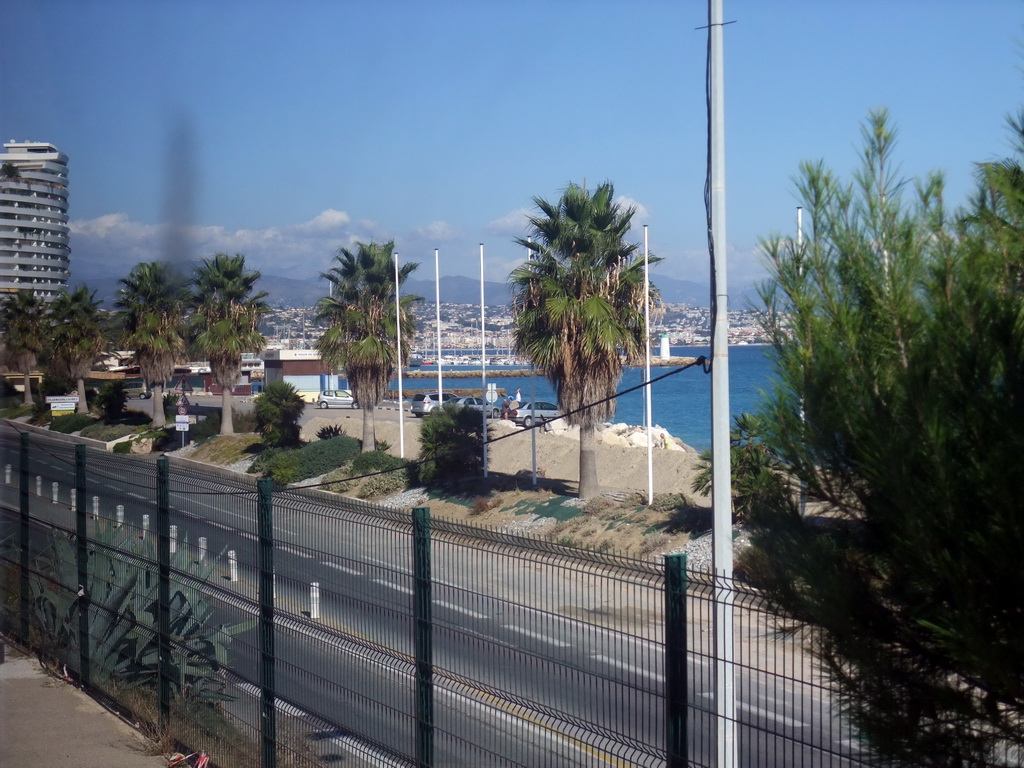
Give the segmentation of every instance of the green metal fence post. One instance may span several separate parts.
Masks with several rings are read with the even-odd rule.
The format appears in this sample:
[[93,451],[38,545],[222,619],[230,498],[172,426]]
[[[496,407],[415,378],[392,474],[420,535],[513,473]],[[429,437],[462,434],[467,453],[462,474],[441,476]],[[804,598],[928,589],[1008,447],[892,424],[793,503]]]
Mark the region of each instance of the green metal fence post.
[[262,709],[261,732],[262,754],[262,768],[277,768],[276,734],[275,656],[274,631],[274,539],[272,494],[273,480],[265,477],[258,480],[258,555],[259,583],[258,587],[260,652],[261,656],[260,679]]
[[159,715],[161,728],[166,728],[169,722],[171,695],[170,598],[170,511],[169,488],[169,458],[162,457],[157,460],[158,479],[157,488],[157,548],[158,570],[158,613]]
[[687,589],[686,556],[682,554],[665,556],[665,691],[666,713],[666,768],[685,768],[688,764],[687,716],[688,712],[687,621]]
[[413,509],[413,552],[414,588],[413,603],[416,664],[417,763],[420,768],[430,768],[433,764],[434,723],[433,710],[433,671],[431,598],[431,549],[429,508],[421,507]]
[[75,473],[76,495],[80,500],[76,507],[76,523],[77,565],[79,586],[78,591],[80,682],[84,688],[91,684],[89,625],[90,603],[88,569],[89,561],[88,542],[88,520],[84,500],[86,496],[86,445],[75,445]]
[[27,644],[29,638],[31,613],[29,540],[30,526],[29,463],[29,436],[26,431],[20,434],[19,498],[20,514],[20,641]]

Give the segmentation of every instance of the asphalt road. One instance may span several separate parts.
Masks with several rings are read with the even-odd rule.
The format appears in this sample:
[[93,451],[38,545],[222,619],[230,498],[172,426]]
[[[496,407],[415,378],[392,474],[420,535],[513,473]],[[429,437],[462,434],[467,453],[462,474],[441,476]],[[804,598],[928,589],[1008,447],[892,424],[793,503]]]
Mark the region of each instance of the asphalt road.
[[[660,586],[551,556],[513,557],[506,548],[473,546],[441,537],[433,543],[435,688],[439,756],[445,765],[662,766],[664,661],[659,610]],[[337,749],[361,748],[408,755],[414,741],[410,545],[407,525],[400,519],[373,519],[359,512],[330,509],[297,493],[274,495],[278,686],[287,704],[338,726]],[[738,671],[740,765],[856,765],[838,755],[855,754],[819,690],[795,677],[783,682],[752,667]],[[254,495],[243,486],[191,475],[172,465],[171,524],[177,526],[178,542],[198,559],[198,538],[206,538],[208,556],[235,551],[239,580],[231,582],[226,557],[221,559],[210,583],[219,621],[233,623],[252,616],[256,594]],[[113,456],[97,461],[86,504],[99,495],[101,516],[115,517],[116,504],[124,505],[124,523],[142,531],[144,513],[155,527],[155,474],[149,461],[124,462]],[[691,630],[691,757],[694,764],[713,764],[712,670],[707,649],[700,646],[707,629],[696,624]],[[43,477],[42,494],[31,498],[33,512],[59,526],[74,528],[68,497],[74,470],[66,448],[34,463],[30,473]],[[231,666],[251,685],[257,683],[258,659],[255,630],[235,638]],[[310,583],[320,584],[320,617],[310,619]],[[629,621],[576,618],[600,603],[599,615],[631,617]],[[4,484],[1,497],[8,508],[18,508],[15,488]],[[58,503],[52,503],[50,482],[59,481]],[[5,456],[14,448],[7,430],[3,431]]]

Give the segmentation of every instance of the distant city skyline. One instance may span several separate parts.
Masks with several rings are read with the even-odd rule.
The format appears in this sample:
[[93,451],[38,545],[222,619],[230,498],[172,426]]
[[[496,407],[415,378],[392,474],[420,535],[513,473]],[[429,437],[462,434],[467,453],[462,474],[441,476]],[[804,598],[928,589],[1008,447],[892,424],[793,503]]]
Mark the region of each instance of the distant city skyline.
[[[479,277],[479,243],[484,243],[486,279],[501,282],[525,256],[512,240],[524,234],[533,196],[555,199],[567,183],[613,181],[622,204],[636,204],[634,240],[648,223],[652,251],[666,259],[653,273],[706,284],[708,276],[703,198],[706,130],[704,75],[706,4],[658,0],[496,4],[443,0],[396,0],[376,5],[303,0],[285,5],[266,0],[140,4],[109,0],[78,4],[39,0],[6,8],[0,35],[0,138],[51,142],[69,157],[72,282],[126,274],[138,261],[240,252],[268,277],[310,278],[329,268],[335,249],[359,240],[395,240],[402,260],[422,263],[418,278],[433,279],[433,248],[440,249],[440,274]],[[1004,156],[1011,151],[1004,116],[1020,108],[1022,4],[1017,0],[970,4],[947,0],[829,4],[804,0],[725,0],[725,67],[729,285],[741,288],[764,275],[755,250],[759,236],[794,232],[793,180],[801,160],[821,158],[845,178],[858,161],[859,128],[871,108],[887,107],[899,132],[898,158],[906,178],[944,170],[949,205],[961,205],[973,187],[973,163]],[[56,55],[39,56],[39,29]]]

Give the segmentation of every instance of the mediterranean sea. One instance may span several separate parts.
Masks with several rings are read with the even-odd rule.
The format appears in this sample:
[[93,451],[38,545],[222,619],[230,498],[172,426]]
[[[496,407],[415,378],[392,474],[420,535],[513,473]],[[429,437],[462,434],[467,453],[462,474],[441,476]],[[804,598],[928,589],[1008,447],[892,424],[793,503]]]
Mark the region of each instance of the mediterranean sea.
[[[698,365],[657,379],[678,369],[664,366],[651,366],[652,421],[694,448],[703,450],[711,446],[711,375]],[[756,409],[762,391],[768,389],[771,372],[770,347],[756,345],[729,346],[730,411],[733,416]],[[551,382],[541,376],[531,377],[502,377],[503,366],[487,366],[487,381],[511,394],[520,388],[525,402],[533,399],[557,402]],[[644,394],[641,388],[618,397],[613,421],[636,425],[644,424]],[[446,371],[479,369],[479,365],[443,366],[442,379],[446,389],[479,388],[481,381],[443,376]],[[643,366],[625,368],[617,391],[622,392],[642,384]],[[427,389],[436,389],[436,378],[418,378],[403,381],[403,393]],[[670,349],[673,356],[696,357],[710,354],[709,348],[675,346]],[[437,371],[435,366],[423,365],[418,371]],[[454,350],[453,354],[473,354],[472,350]]]

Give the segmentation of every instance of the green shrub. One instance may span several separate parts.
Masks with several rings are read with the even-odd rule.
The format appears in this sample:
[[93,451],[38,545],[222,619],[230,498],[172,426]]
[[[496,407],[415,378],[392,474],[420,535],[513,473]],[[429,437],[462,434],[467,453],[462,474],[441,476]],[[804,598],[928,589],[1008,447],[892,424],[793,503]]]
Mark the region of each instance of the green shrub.
[[278,450],[266,463],[265,474],[273,479],[277,485],[286,485],[306,478],[301,472],[301,450]]
[[400,492],[407,487],[405,471],[391,471],[369,477],[362,481],[357,494],[358,498],[369,499],[379,498]]
[[104,381],[96,396],[95,402],[103,419],[109,422],[118,420],[124,412],[127,399],[124,382],[120,380]]
[[324,484],[323,489],[338,493],[345,493],[356,487],[358,481],[349,479],[350,475],[350,468],[346,465],[330,472],[323,479]]
[[112,449],[112,453],[119,454],[130,454],[132,449],[132,441],[123,441],[115,444]]
[[381,450],[360,453],[351,460],[351,475],[355,476],[377,472],[400,469],[407,466],[408,462],[403,459],[396,457]]
[[336,437],[342,436],[344,433],[342,426],[337,424],[333,424],[323,426],[317,431],[316,436],[318,440],[327,440]]
[[262,393],[256,397],[254,406],[257,428],[261,435],[264,443],[269,446],[281,447],[298,445],[300,441],[298,421],[305,411],[305,402],[292,384],[284,381],[275,381],[268,384]]
[[246,472],[254,474],[261,473],[265,473],[269,464],[273,459],[283,449],[269,448],[257,454]]
[[140,426],[122,423],[108,424],[97,422],[81,430],[80,436],[107,442],[129,435],[134,434],[140,431]]
[[257,427],[257,418],[255,413],[251,411],[233,411],[232,415],[234,431],[237,433],[255,433],[259,431]]
[[96,423],[96,419],[88,414],[70,413],[70,414],[53,417],[50,423],[50,430],[64,434],[76,432],[92,424]]
[[193,442],[201,442],[218,435],[221,428],[221,412],[219,408],[208,413],[204,418],[200,417],[195,424],[190,426],[191,438]]
[[434,408],[423,420],[420,432],[420,458],[422,462],[418,468],[419,481],[425,485],[448,482],[481,475],[483,468],[482,449],[484,429],[478,413],[469,409],[447,403],[440,408]]
[[320,441],[308,444],[299,451],[301,458],[301,479],[322,475],[352,460],[360,453],[360,442],[354,438],[343,435],[326,441]]

